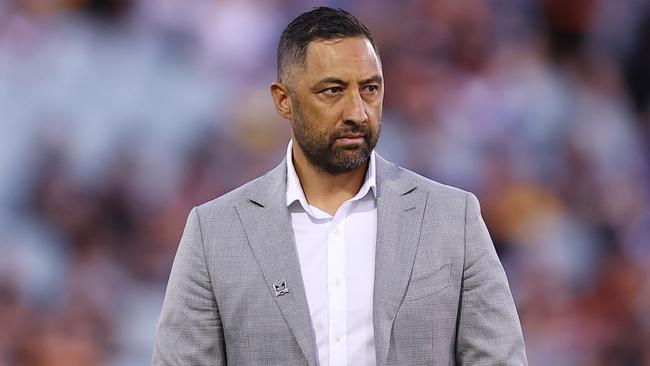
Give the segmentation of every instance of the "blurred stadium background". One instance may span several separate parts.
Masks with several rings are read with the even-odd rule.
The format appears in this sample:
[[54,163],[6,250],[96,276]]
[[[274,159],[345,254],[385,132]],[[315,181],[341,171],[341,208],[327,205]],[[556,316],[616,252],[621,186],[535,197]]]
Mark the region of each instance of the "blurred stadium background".
[[387,80],[383,131],[378,150],[385,156],[428,177],[475,192],[507,272],[522,321],[531,365],[650,365],[650,3],[646,0],[484,0],[337,1],[245,0],[1,0],[0,11],[0,365],[145,365],[150,363],[153,337],[173,256],[189,209],[221,194],[266,171],[282,159],[288,136],[288,123],[275,115],[267,85],[275,79],[275,49],[282,27],[300,13],[319,4],[346,8],[368,25],[378,41]]

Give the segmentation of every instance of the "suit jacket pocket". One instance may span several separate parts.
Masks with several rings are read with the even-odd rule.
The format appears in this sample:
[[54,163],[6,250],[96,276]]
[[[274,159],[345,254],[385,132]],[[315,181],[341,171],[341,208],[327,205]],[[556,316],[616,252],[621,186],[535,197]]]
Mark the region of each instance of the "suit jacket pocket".
[[434,294],[450,286],[451,284],[451,264],[446,264],[441,267],[433,271],[419,274],[414,273],[409,283],[405,297],[405,301],[411,301],[420,299]]

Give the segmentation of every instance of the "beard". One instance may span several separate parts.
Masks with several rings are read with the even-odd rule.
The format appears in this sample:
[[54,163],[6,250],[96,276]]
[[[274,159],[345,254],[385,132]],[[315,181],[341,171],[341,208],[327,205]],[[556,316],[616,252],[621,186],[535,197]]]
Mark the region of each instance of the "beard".
[[[295,141],[301,148],[310,164],[319,168],[331,175],[339,175],[356,169],[367,163],[371,153],[377,144],[380,132],[381,123],[376,131],[372,130],[367,123],[360,124],[355,122],[347,121],[341,126],[331,131],[321,130],[316,127],[317,123],[309,122],[302,113],[298,105],[293,105],[294,117],[292,127]],[[337,145],[337,139],[349,134],[363,135],[362,143],[343,146]]]

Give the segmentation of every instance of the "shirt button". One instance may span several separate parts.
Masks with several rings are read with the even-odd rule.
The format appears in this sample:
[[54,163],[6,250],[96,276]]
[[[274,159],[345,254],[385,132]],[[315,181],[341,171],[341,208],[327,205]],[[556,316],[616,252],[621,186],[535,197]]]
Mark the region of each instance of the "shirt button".
[[335,338],[336,342],[339,343],[342,341],[342,337],[339,335],[338,334]]
[[341,282],[338,278],[334,280],[334,285],[338,287],[341,283]]

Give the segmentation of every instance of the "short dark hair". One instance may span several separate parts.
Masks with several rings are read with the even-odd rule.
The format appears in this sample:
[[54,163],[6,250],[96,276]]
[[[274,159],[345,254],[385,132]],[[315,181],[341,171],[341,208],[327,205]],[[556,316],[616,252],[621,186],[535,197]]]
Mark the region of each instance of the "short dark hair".
[[304,64],[307,48],[310,42],[317,40],[326,40],[351,37],[364,37],[369,40],[378,56],[378,50],[371,34],[367,27],[351,14],[343,10],[326,7],[318,7],[300,15],[287,25],[281,35],[277,51],[277,78],[279,82],[285,77],[288,66],[295,64]]

